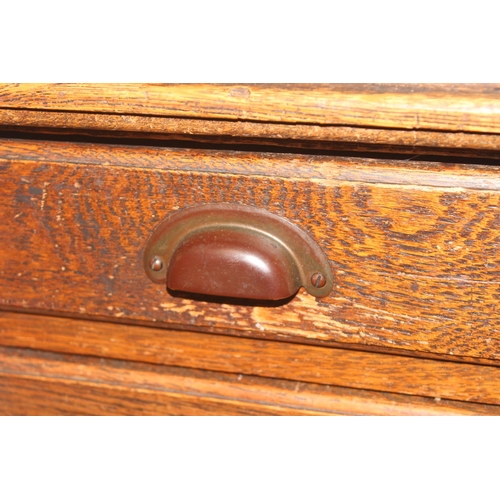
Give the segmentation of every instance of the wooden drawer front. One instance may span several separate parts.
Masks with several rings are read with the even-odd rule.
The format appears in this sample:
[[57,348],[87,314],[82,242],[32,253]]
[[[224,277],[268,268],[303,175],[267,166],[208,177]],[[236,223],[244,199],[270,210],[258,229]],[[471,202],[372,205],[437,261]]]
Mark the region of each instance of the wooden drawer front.
[[[293,387],[295,405],[304,395],[302,390],[315,385],[326,396],[331,388],[353,391],[367,391],[368,407],[376,400],[376,394],[388,394],[411,398],[423,397],[428,400],[418,411],[449,412],[448,404],[457,401],[485,405],[481,412],[500,414],[499,367],[464,362],[456,363],[446,361],[396,355],[259,339],[241,338],[227,335],[193,332],[96,321],[0,311],[0,372],[7,376],[14,374],[33,373],[28,361],[19,366],[9,360],[9,353],[23,348],[28,359],[35,351],[77,356],[83,364],[96,364],[95,359],[118,361],[108,365],[116,367],[125,362],[133,368],[154,368],[164,366],[194,370],[211,378],[214,373],[235,374],[239,379],[258,378],[265,386],[266,381],[286,381],[285,386]],[[277,397],[260,392],[260,397],[271,402]],[[273,402],[279,406],[290,397],[291,393],[284,398]],[[133,383],[135,377],[129,376],[124,382]],[[374,407],[361,410],[367,412],[374,411]],[[184,388],[188,391],[193,387],[188,385]],[[41,366],[39,376],[45,371]],[[91,372],[86,378],[92,379]]]
[[[500,263],[497,251],[500,243],[499,176],[487,167],[329,157],[76,144],[36,141],[0,140],[0,228],[3,244],[0,249],[0,306],[5,309],[22,309],[204,331],[282,339],[357,344],[441,354],[499,359],[500,321],[496,308],[499,295]],[[148,237],[161,220],[176,210],[201,204],[222,202],[240,203],[259,207],[285,217],[303,228],[320,244],[330,261],[336,284],[328,298],[317,299],[300,291],[291,301],[278,307],[253,307],[223,303],[194,301],[169,295],[162,286],[150,282],[143,270],[142,253]]]
[[460,402],[421,397],[407,397],[398,395],[265,378],[150,365],[142,363],[116,361],[108,359],[97,360],[83,356],[66,355],[10,348],[0,348],[0,415],[267,415],[492,415],[500,415],[500,406]]

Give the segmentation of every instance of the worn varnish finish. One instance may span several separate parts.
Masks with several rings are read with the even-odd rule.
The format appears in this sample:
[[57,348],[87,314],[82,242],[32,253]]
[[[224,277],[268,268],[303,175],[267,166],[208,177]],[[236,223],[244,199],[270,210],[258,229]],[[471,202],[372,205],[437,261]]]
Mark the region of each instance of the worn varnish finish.
[[[0,146],[0,195],[4,202],[0,208],[0,229],[10,243],[0,248],[1,307],[110,318],[188,329],[293,340],[308,340],[373,346],[499,360],[500,321],[496,309],[500,284],[498,248],[500,240],[499,196],[500,182],[495,167],[337,158],[291,155],[219,152],[21,142],[4,140]],[[211,202],[243,203],[267,209],[298,224],[315,238],[330,259],[337,285],[329,298],[317,300],[301,292],[290,302],[277,308],[200,302],[172,296],[146,278],[142,268],[141,253],[149,234],[164,217],[180,208]]]
[[[0,414],[332,415],[337,414],[500,414],[498,377],[500,324],[496,308],[499,292],[499,222],[498,213],[500,141],[499,85],[1,85],[0,90],[0,133],[20,140],[0,140],[0,342]],[[337,281],[333,294],[319,301],[302,293],[277,308],[227,301],[198,301],[171,295],[145,278],[141,260],[144,243],[161,219],[178,209],[216,201],[253,205],[285,217],[309,232],[326,251]],[[51,135],[60,142],[31,141],[29,133]],[[194,150],[137,146],[147,144],[198,148]],[[101,145],[72,144],[86,136]],[[301,148],[306,155],[275,154]]]
[[197,85],[105,84],[0,84],[0,108],[98,112],[106,113],[256,121],[290,123],[311,123],[325,125],[345,125],[407,129],[419,129],[500,133],[500,102],[498,98],[500,86],[496,85],[264,85]]
[[499,415],[500,406],[474,404],[351,390],[328,386],[237,375],[232,375],[189,369],[171,368],[144,364],[38,352],[18,349],[0,348],[0,415],[59,415],[63,414],[114,415],[320,415],[344,414],[369,415]]
[[495,367],[445,361],[429,360],[382,354],[261,340],[237,338],[227,336],[91,321],[5,312],[0,312],[0,345],[14,347],[83,355],[207,370],[346,387],[461,401],[477,402],[500,405],[499,367]]

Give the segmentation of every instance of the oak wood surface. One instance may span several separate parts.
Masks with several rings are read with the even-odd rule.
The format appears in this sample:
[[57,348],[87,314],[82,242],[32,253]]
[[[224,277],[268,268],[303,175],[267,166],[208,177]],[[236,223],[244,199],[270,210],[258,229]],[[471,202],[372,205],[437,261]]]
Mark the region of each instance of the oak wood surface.
[[5,131],[21,131],[59,135],[77,134],[97,137],[154,139],[163,141],[190,140],[201,142],[211,146],[218,144],[249,144],[265,146],[329,150],[370,151],[396,153],[455,155],[477,157],[500,158],[500,135],[480,133],[371,128],[356,126],[272,123],[245,121],[207,120],[199,119],[75,112],[41,111],[10,109],[0,109],[0,128]]
[[[498,360],[500,323],[497,308],[500,268],[498,246],[500,241],[499,194],[500,183],[495,167],[309,156],[185,150],[0,140],[0,230],[5,243],[0,249],[0,307],[74,314],[194,330],[230,333],[245,336],[354,344]],[[246,203],[286,217],[310,233],[329,257],[336,282],[332,295],[319,301],[300,291],[290,302],[279,307],[253,307],[224,303],[196,301],[171,295],[147,279],[142,268],[142,250],[151,232],[164,217],[180,208],[214,202]]]
[[500,404],[500,371],[498,367],[412,358],[408,357],[272,341],[238,338],[228,336],[63,318],[5,312],[0,312],[0,345],[4,346],[83,355],[240,374],[311,383],[460,401]]
[[[0,133],[50,133],[70,142],[79,135],[140,144],[139,140],[192,141],[206,144],[207,151],[156,147],[0,139],[0,309],[0,387],[0,414],[295,415],[359,414],[500,414],[498,377],[500,321],[498,315],[500,220],[498,216],[500,137],[499,85],[158,85],[0,84]],[[288,218],[308,231],[327,252],[337,285],[328,299],[316,300],[302,293],[278,308],[175,297],[144,279],[140,256],[147,237],[162,218],[178,209],[213,201],[252,204]],[[333,152],[324,156],[229,151],[246,145],[256,148],[306,148]],[[412,154],[408,159],[339,157],[340,150]],[[11,312],[6,309],[88,318],[94,321]],[[442,155],[442,161],[413,161],[427,154]],[[389,354],[356,351],[352,348],[382,350]],[[444,155],[465,156],[473,160],[456,161]],[[226,151],[208,151],[224,144]]]
[[0,348],[0,414],[5,415],[203,415],[330,415],[334,414],[371,415],[499,415],[499,406],[455,402],[428,398],[406,397],[368,391],[360,391],[241,375],[232,375],[188,369],[160,367],[146,364],[45,353],[23,349]]
[[500,123],[498,117],[500,112],[499,85],[408,85],[253,85],[157,84],[0,84],[0,109],[28,109],[89,112],[256,121],[287,123],[311,123],[325,125],[345,125],[407,129],[419,129],[500,133]]

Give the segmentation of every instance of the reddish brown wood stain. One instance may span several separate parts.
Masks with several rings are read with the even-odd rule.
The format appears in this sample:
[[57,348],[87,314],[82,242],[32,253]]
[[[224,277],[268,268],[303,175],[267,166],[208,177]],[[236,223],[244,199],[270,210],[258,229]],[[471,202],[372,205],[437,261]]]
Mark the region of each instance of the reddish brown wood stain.
[[389,394],[350,390],[330,386],[218,373],[109,360],[100,360],[79,356],[68,356],[24,350],[0,348],[0,415],[130,415],[350,415],[387,415],[499,415],[499,406],[484,405],[414,397],[410,398]]
[[500,406],[500,391],[498,385],[499,367],[415,358],[332,348],[191,332],[82,320],[6,312],[0,312],[0,345],[115,359],[239,374],[352,388],[442,399],[486,403]]
[[[496,306],[500,294],[499,141],[499,85],[176,85],[0,84],[0,293],[0,413],[8,415],[72,414],[137,415],[362,415],[499,415],[500,323]],[[183,208],[213,202],[252,205],[287,218],[315,238],[329,258],[336,284],[330,296],[319,300],[302,292],[277,307],[235,302],[174,297],[145,277],[141,255],[149,235],[164,217]],[[150,144],[190,145],[198,149],[132,146],[154,138]],[[39,141],[34,134],[50,134],[54,141]],[[305,154],[282,154],[302,149]]]
[[[0,299],[2,307],[43,310],[102,318],[111,317],[168,326],[294,340],[308,339],[496,359],[500,356],[497,335],[500,325],[496,311],[499,283],[498,245],[500,236],[498,204],[500,181],[485,166],[480,177],[466,165],[440,166],[406,162],[405,169],[392,162],[364,162],[271,154],[244,154],[95,146],[87,159],[80,145],[2,141],[0,167],[2,204],[0,226],[10,243],[0,249],[0,284],[5,292]],[[338,284],[329,298],[317,300],[300,292],[289,304],[273,308],[204,303],[174,297],[145,278],[140,255],[148,236],[161,219],[179,208],[212,202],[243,203],[263,208],[285,217],[309,232],[320,244],[330,260]]]

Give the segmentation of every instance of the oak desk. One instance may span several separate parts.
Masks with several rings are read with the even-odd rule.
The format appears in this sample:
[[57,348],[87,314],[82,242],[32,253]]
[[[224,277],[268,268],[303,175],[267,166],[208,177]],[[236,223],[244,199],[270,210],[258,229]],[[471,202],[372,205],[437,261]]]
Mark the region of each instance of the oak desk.
[[[0,93],[0,414],[232,414],[314,415],[325,414],[500,414],[500,314],[496,307],[500,292],[500,114],[499,85],[149,85],[1,84]],[[178,292],[150,279],[144,259],[147,242],[163,220],[190,208],[209,204],[252,207],[286,220],[313,240],[325,255],[332,275],[331,291],[324,297],[313,296],[303,286],[289,297],[271,301]]]

